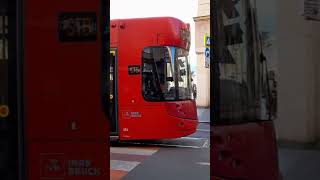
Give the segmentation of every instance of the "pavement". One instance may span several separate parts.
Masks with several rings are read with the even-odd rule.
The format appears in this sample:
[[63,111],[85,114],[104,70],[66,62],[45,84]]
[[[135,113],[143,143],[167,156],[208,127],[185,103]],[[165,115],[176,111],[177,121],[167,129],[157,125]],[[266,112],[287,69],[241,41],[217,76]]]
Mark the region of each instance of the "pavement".
[[131,146],[129,147],[118,146],[114,147],[110,147],[110,174],[111,180],[119,180],[121,179],[131,171],[159,150],[159,148],[155,147],[147,147]]
[[156,154],[152,156],[148,159],[142,164],[137,167],[130,173],[123,178],[123,180],[140,180],[142,179],[153,180],[206,180],[210,179],[210,172],[209,153],[209,149],[206,150],[202,149],[197,149],[187,148],[183,149],[179,148],[161,148]]
[[210,124],[208,123],[210,119],[205,119],[210,117],[208,109],[198,109],[198,115],[201,120],[197,128],[197,132],[189,136],[175,139],[168,139],[149,141],[121,142],[113,142],[110,149],[110,180],[141,180],[145,179],[150,180],[199,180],[206,180],[210,179]]
[[198,118],[200,123],[210,123],[210,110],[209,108],[205,108],[199,107],[197,108]]
[[319,180],[320,178],[320,149],[318,148],[306,148],[294,146],[279,146],[279,167],[284,180]]
[[143,179],[162,180],[164,179],[169,180],[208,180],[210,177],[210,144],[209,135],[205,137],[200,134],[195,134],[190,136],[176,139],[169,139],[149,141],[123,142],[113,142],[110,151],[110,180],[139,180]]

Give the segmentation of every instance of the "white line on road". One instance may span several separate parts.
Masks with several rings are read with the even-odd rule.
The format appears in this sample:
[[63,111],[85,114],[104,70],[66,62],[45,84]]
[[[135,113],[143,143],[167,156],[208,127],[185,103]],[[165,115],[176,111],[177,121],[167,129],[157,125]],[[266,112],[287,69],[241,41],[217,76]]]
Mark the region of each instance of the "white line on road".
[[128,172],[135,168],[136,166],[140,164],[140,162],[130,161],[113,160],[110,160],[110,169],[113,170],[117,170],[124,171]]
[[198,146],[193,146],[177,145],[168,144],[154,143],[144,143],[130,142],[130,144],[144,145],[148,145],[167,147],[174,147],[187,148],[191,148],[198,149],[203,148]]
[[207,139],[203,145],[202,148],[208,148],[209,146],[209,140]]
[[126,154],[133,155],[143,155],[148,156],[152,155],[158,151],[158,150],[145,149],[131,148],[127,148],[115,147],[111,147],[110,149],[110,153]]
[[212,131],[211,130],[203,129],[197,129],[197,131],[208,132]]
[[197,164],[205,166],[210,166],[210,163],[206,162],[198,162]]
[[207,140],[207,138],[202,138],[188,137],[182,137],[179,139],[183,139],[196,140]]

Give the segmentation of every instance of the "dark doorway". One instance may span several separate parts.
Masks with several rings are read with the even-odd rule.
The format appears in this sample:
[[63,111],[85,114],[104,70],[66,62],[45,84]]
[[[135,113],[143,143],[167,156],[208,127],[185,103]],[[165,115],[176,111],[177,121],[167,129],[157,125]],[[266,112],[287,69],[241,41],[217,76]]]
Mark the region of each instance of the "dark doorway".
[[118,124],[117,101],[117,52],[115,49],[111,49],[110,52],[110,98],[110,106],[111,128],[110,135],[115,136],[117,136],[119,131],[118,130]]
[[17,180],[19,176],[19,155],[18,122],[18,91],[18,83],[20,83],[19,78],[19,65],[17,55],[17,8],[16,10],[17,1],[11,0],[0,0],[0,174],[1,180]]

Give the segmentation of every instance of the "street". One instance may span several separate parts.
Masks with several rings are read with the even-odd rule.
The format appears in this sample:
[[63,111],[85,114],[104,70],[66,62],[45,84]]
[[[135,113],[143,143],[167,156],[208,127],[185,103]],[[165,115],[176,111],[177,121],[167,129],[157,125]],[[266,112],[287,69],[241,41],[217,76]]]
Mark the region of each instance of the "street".
[[[164,179],[169,180],[206,180],[210,179],[210,127],[209,123],[200,121],[197,130],[197,132],[189,136],[176,139],[172,139],[149,141],[119,142],[111,142],[110,155],[110,172],[111,180],[139,180],[143,179],[162,180]],[[199,120],[200,120],[202,114],[199,114]]]
[[320,173],[318,163],[320,159],[320,148],[319,144],[317,144],[311,147],[304,147],[304,145],[296,144],[292,145],[280,145],[279,148],[279,165],[283,178],[283,180],[298,180],[303,179],[314,180],[318,180],[320,176]]

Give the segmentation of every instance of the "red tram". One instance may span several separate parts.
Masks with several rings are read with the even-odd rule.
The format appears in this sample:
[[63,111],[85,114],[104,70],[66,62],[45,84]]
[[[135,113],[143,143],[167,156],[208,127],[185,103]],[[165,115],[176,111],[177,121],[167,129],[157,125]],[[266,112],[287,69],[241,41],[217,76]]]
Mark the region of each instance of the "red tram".
[[191,92],[191,81],[190,64],[188,54],[190,46],[190,26],[175,18],[169,17],[158,17],[155,18],[118,19],[110,21],[110,30],[111,36],[110,41],[110,93],[111,107],[110,111],[111,117],[111,136],[118,136],[120,140],[140,140],[174,138],[186,136],[195,132],[198,123],[196,105]]
[[0,180],[29,180],[50,179],[83,180],[89,179],[96,180],[104,180],[109,178],[109,156],[108,143],[109,139],[108,132],[109,124],[106,118],[105,104],[102,100],[104,93],[104,81],[102,64],[106,63],[107,56],[105,52],[108,37],[106,33],[107,21],[107,1],[97,0],[58,1],[54,0],[0,0],[0,153]]

